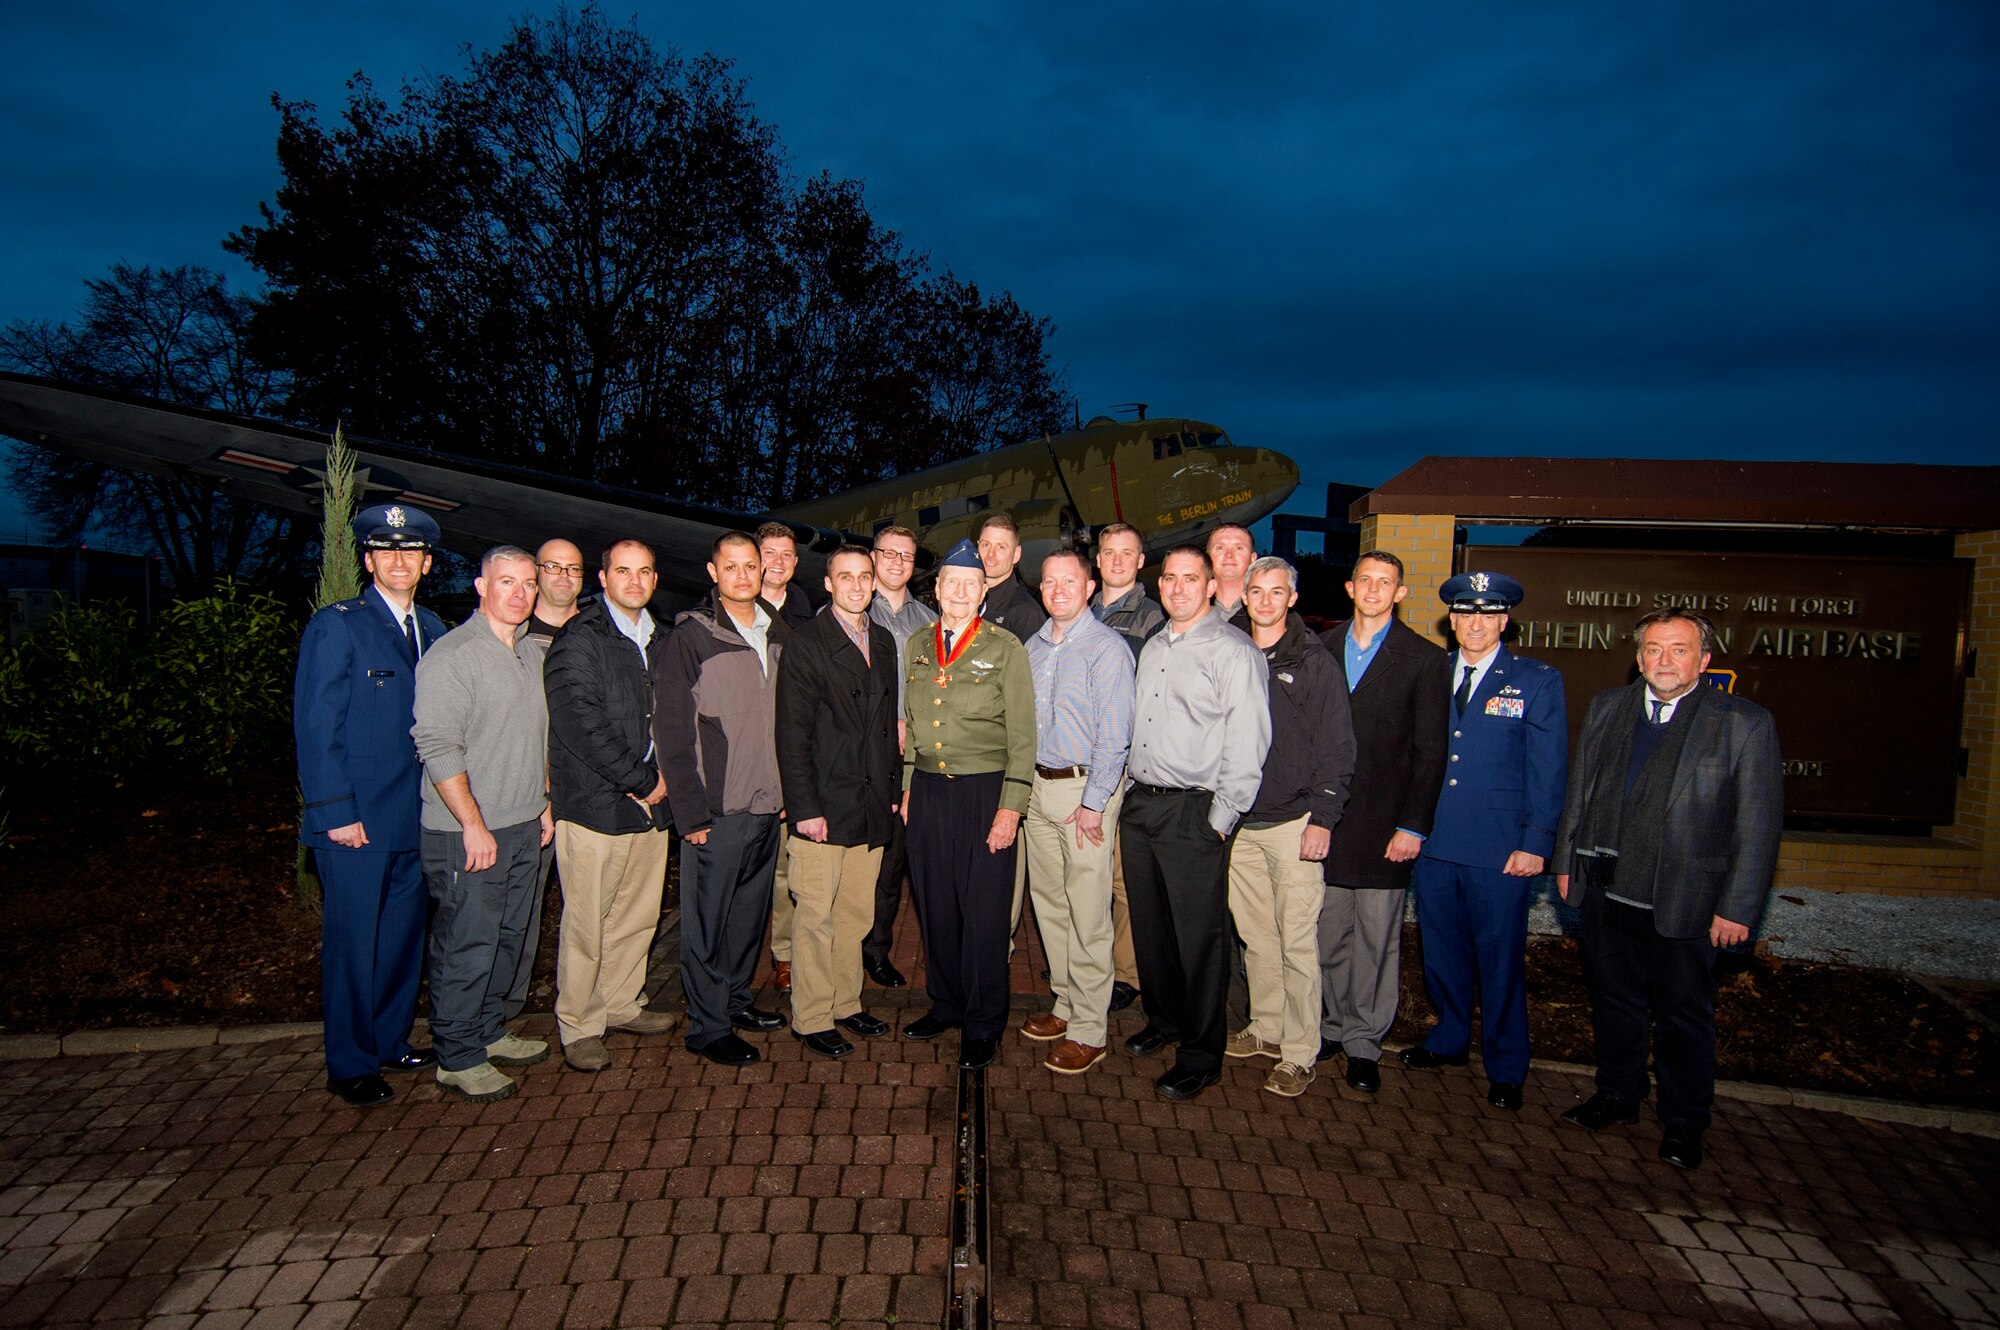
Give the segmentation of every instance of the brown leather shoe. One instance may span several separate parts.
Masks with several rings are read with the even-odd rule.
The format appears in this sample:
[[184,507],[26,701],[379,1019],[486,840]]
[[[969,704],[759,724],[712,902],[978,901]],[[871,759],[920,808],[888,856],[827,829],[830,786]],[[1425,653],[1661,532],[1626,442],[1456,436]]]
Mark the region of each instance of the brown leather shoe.
[[1051,1050],[1043,1064],[1051,1070],[1064,1074],[1080,1074],[1106,1057],[1107,1049],[1103,1046],[1088,1046],[1069,1039],[1064,1039]]
[[788,961],[774,961],[773,976],[774,987],[779,992],[789,994],[792,990],[792,963]]
[[1050,1013],[1038,1013],[1025,1019],[1020,1028],[1021,1033],[1030,1039],[1046,1041],[1060,1039],[1066,1034],[1068,1027],[1067,1021]]

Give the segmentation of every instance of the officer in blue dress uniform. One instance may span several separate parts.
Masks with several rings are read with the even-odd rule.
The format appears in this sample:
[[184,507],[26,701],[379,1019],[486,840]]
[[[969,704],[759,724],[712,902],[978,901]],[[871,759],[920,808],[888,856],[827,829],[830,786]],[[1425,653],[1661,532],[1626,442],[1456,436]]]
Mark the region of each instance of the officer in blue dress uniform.
[[1400,1054],[1406,1067],[1426,1068],[1467,1063],[1472,1008],[1477,997],[1490,1104],[1518,1111],[1529,1058],[1525,977],[1526,922],[1532,881],[1547,869],[1563,805],[1567,764],[1567,721],[1562,676],[1552,666],[1514,654],[1501,644],[1511,610],[1526,594],[1517,580],[1500,573],[1468,572],[1449,579],[1441,589],[1459,649],[1451,656],[1448,760],[1432,829],[1413,874],[1426,983],[1440,1019],[1421,1044]]
[[413,1071],[436,1063],[431,1049],[413,1050],[408,1042],[418,988],[428,900],[421,870],[419,824],[421,768],[412,736],[416,660],[446,629],[439,617],[412,600],[441,534],[435,521],[415,508],[383,503],[357,513],[352,527],[372,584],[359,597],[327,606],[312,617],[302,637],[295,683],[295,732],[303,810],[300,842],[312,848],[323,891],[322,990],[328,1089],[354,1106],[370,1106],[393,1098],[383,1071]]

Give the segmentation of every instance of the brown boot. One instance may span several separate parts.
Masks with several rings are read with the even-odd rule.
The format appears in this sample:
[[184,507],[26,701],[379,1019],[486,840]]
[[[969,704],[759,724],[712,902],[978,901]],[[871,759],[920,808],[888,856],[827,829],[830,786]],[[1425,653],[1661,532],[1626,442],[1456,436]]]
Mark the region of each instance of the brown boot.
[[1022,1034],[1031,1039],[1044,1041],[1060,1039],[1066,1034],[1068,1027],[1067,1021],[1050,1013],[1039,1013],[1030,1016],[1023,1022],[1020,1028]]
[[1064,1039],[1051,1050],[1043,1064],[1051,1070],[1064,1074],[1080,1074],[1105,1058],[1107,1049],[1103,1046],[1088,1046],[1069,1039]]
[[792,963],[788,961],[774,961],[773,974],[773,983],[776,990],[781,993],[790,993],[792,989]]

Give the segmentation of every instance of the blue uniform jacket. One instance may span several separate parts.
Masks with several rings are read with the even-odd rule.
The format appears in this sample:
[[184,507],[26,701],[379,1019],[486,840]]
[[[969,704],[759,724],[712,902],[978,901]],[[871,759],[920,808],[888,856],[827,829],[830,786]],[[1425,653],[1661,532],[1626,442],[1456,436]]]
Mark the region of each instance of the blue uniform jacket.
[[[413,737],[415,676],[402,628],[384,600],[372,587],[357,598],[328,606],[314,615],[304,630],[295,680],[294,723],[303,811],[300,840],[308,846],[337,849],[326,833],[335,828],[362,821],[372,852],[418,850],[421,769]],[[419,605],[415,611],[426,648],[444,635],[446,628],[437,615]]]
[[[1552,854],[1563,806],[1567,769],[1567,717],[1562,677],[1556,669],[1540,661],[1516,656],[1503,644],[1462,716],[1455,719],[1447,698],[1448,754],[1433,827],[1422,852],[1426,858],[1499,870],[1516,849],[1547,858]],[[1460,672],[1456,652],[1451,659],[1451,679]]]

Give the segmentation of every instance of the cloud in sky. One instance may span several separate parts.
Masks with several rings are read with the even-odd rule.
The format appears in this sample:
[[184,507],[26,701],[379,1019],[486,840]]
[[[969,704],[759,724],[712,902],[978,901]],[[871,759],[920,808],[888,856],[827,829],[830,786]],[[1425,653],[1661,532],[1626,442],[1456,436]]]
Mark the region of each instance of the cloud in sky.
[[[1013,293],[1060,329],[1051,347],[1088,414],[1136,397],[1298,456],[1309,482],[1380,481],[1427,452],[2000,461],[2000,134],[2000,9],[1961,3],[1561,5],[827,5],[788,1],[734,6],[638,5],[640,28],[657,43],[730,57],[802,175],[824,169],[863,180],[878,218],[960,275]],[[347,75],[364,69],[385,93],[498,41],[507,21],[488,5],[372,5],[304,11],[234,1],[172,8],[90,4],[16,9],[0,26],[15,60],[0,94],[0,170],[14,205],[0,212],[0,319],[65,317],[88,278],[117,261],[229,265],[217,243],[274,193],[272,92],[338,112]]]

